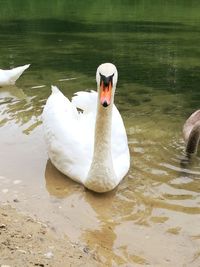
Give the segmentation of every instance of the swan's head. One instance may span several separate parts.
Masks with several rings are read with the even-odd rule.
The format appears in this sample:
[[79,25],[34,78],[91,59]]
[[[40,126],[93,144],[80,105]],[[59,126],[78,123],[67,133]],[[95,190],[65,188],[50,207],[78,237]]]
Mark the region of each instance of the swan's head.
[[96,75],[97,87],[100,92],[100,100],[101,104],[105,107],[109,106],[111,102],[111,100],[114,95],[115,90],[117,82],[118,77],[118,73],[116,67],[111,63],[103,63],[105,64],[101,64],[97,69]]

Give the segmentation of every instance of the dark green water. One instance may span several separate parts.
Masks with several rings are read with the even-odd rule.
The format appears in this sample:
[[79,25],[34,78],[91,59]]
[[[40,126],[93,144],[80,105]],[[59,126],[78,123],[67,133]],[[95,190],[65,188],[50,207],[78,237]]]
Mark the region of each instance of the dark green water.
[[[13,87],[0,88],[0,188],[2,201],[19,199],[18,207],[28,211],[54,226],[59,233],[66,233],[70,239],[87,244],[91,250],[98,254],[103,266],[189,266],[200,266],[200,242],[200,159],[198,155],[188,164],[181,164],[185,155],[182,134],[182,127],[187,117],[200,106],[200,1],[76,1],[8,1],[0,1],[0,68],[6,69],[31,62],[30,66]],[[131,168],[129,173],[116,190],[110,194],[99,196],[86,191],[79,185],[70,181],[55,170],[48,160],[44,143],[40,114],[50,92],[51,84],[56,85],[70,98],[77,90],[95,89],[95,74],[97,66],[104,62],[112,62],[118,67],[119,79],[116,98],[116,104],[122,114],[127,130],[131,155]]]

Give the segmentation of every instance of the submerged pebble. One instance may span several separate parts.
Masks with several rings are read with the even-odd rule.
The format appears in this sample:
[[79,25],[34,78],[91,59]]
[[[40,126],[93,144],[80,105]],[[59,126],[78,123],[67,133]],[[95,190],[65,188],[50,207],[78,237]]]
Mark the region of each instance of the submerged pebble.
[[20,249],[16,250],[21,253],[25,254],[28,253],[24,250]]
[[8,189],[2,189],[2,193],[6,194],[7,192],[8,194]]
[[6,225],[4,224],[0,224],[0,229],[5,229],[6,227]]
[[45,258],[48,258],[49,259],[53,257],[53,253],[50,251],[44,254]]
[[22,180],[14,180],[13,183],[14,184],[16,185],[22,182]]

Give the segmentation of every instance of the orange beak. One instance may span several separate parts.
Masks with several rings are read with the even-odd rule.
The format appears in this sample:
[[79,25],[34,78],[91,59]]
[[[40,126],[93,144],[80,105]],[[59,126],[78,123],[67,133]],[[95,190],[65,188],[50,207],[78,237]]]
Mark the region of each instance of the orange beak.
[[100,90],[101,88],[100,95],[100,100],[101,104],[105,107],[109,106],[111,102],[112,87],[112,83],[110,80],[107,86],[107,84],[105,85],[103,80],[101,81]]

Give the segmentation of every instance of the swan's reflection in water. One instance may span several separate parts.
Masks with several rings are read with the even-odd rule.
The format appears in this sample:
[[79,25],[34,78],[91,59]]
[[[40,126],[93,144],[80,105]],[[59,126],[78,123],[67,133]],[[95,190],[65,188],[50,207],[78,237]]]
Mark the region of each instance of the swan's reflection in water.
[[[31,133],[35,128],[41,124],[40,116],[42,109],[41,105],[42,101],[40,95],[33,96],[29,88],[23,89],[14,85],[12,86],[0,87],[0,104],[1,108],[0,113],[1,118],[0,119],[0,126],[6,126],[7,123],[12,123],[13,122],[23,129],[22,131],[27,135]],[[26,89],[28,90],[26,95]]]
[[[63,204],[64,202],[63,212],[70,218],[70,222],[79,233],[78,237],[85,243],[89,251],[95,254],[95,257],[108,266],[111,266],[112,262],[116,264],[121,264],[127,262],[119,255],[117,255],[113,249],[114,243],[117,237],[115,229],[119,222],[120,217],[118,213],[123,214],[123,210],[118,210],[118,203],[116,198],[118,194],[117,189],[105,194],[100,194],[89,191],[82,186],[72,181],[62,174],[48,161],[47,164],[45,173],[46,183],[46,188],[50,194],[58,199],[64,199]],[[67,231],[69,237],[71,234]]]
[[54,196],[58,198],[64,198],[76,191],[78,194],[78,191],[82,192],[84,190],[83,189],[80,185],[76,183],[72,180],[68,178],[56,169],[53,165],[49,159],[47,162],[45,173],[46,185],[46,187],[47,189],[50,194],[50,195]]
[[[64,226],[62,230],[73,240],[84,242],[88,250],[92,253],[101,261],[104,266],[138,266],[152,264],[156,266],[157,261],[164,266],[169,266],[173,263],[174,266],[181,266],[180,264],[191,262],[198,250],[200,230],[198,226],[198,218],[194,219],[193,215],[196,214],[200,217],[200,209],[181,205],[182,200],[184,204],[184,198],[189,198],[190,196],[183,193],[178,195],[174,188],[174,198],[169,198],[173,193],[169,185],[165,184],[159,184],[155,185],[151,181],[150,176],[148,181],[144,180],[140,169],[131,169],[130,173],[114,191],[106,194],[101,194],[93,193],[82,186],[62,175],[48,160],[45,173],[46,183],[46,187],[56,205],[57,209],[55,213],[61,216],[57,218],[63,221]],[[188,223],[193,222],[192,229],[188,230]],[[156,193],[155,187],[160,193]],[[189,258],[188,255],[194,255]]]
[[16,86],[17,85],[9,85],[11,86],[1,87],[0,88],[0,99],[5,99],[16,98],[22,100],[20,99],[25,99],[27,96],[21,88]]
[[59,231],[66,233],[72,241],[78,241],[81,236],[82,231],[86,231],[89,229],[94,229],[98,228],[99,222],[97,215],[90,205],[85,200],[85,191],[84,187],[68,178],[61,173],[51,164],[50,160],[48,160],[45,171],[46,187],[48,191],[51,196],[51,200],[56,207],[56,211],[53,215],[57,221],[53,225],[62,231]]

